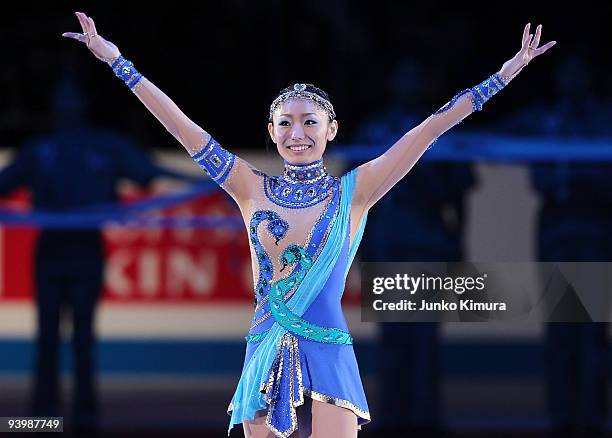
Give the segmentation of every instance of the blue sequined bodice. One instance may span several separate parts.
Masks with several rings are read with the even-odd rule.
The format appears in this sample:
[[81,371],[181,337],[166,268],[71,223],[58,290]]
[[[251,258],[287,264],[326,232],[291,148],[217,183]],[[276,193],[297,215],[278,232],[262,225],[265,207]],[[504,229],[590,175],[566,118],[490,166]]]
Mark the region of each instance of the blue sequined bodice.
[[283,303],[291,297],[320,251],[338,212],[340,196],[340,179],[328,174],[321,160],[303,165],[295,165],[285,162],[285,170],[282,175],[270,177],[262,173],[265,199],[255,200],[249,223],[249,237],[253,250],[259,274],[255,285],[254,298],[255,313],[252,328],[246,341],[257,342],[266,336],[266,328],[274,319],[289,330],[306,337],[312,337],[317,332],[321,342],[351,342],[350,335],[334,331],[325,333],[288,312]]

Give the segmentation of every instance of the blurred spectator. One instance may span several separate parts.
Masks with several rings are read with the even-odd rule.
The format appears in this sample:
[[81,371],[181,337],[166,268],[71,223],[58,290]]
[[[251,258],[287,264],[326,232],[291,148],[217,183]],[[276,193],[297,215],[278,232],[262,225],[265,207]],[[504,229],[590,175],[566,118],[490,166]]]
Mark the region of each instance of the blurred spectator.
[[[157,167],[147,156],[121,135],[89,125],[84,116],[86,100],[70,77],[65,77],[58,84],[53,97],[54,128],[51,132],[27,140],[19,150],[15,160],[0,172],[0,195],[5,195],[22,186],[32,189],[34,209],[40,211],[68,212],[76,208],[118,202],[116,187],[119,179],[127,178],[143,185],[149,184],[155,176],[182,178],[179,174]],[[100,229],[43,229],[39,235],[35,249],[35,274],[37,317],[37,334],[35,379],[32,406],[32,416],[60,416],[59,360],[58,356],[60,341],[59,330],[65,304],[69,306],[72,312],[74,367],[76,374],[73,403],[73,422],[77,431],[90,432],[97,428],[97,401],[94,375],[95,363],[95,340],[94,327],[95,309],[101,293],[103,281],[104,251]]]
[[[421,161],[375,205],[368,221],[368,231],[364,236],[361,246],[361,260],[374,262],[409,261],[460,261],[463,257],[462,231],[465,219],[463,198],[466,192],[475,182],[470,163],[434,163]],[[381,345],[385,358],[382,364],[380,381],[382,406],[379,413],[386,437],[407,433],[434,433],[441,428],[440,395],[439,335],[437,323],[382,323],[381,328]],[[413,127],[422,122],[430,113],[423,103],[427,82],[422,66],[411,59],[404,59],[394,70],[390,79],[391,98],[386,109],[359,130],[352,142],[362,144],[373,144],[387,148]],[[353,168],[362,163],[351,163]]]
[[[541,261],[576,262],[606,262],[612,260],[612,237],[609,232],[609,226],[612,221],[612,164],[608,164],[560,161],[530,164],[533,187],[540,193],[541,201],[538,223],[538,256]],[[606,424],[608,380],[608,323],[580,322],[571,323],[553,322],[546,324],[546,355],[548,368],[547,391],[549,412],[552,428],[556,431],[565,433],[573,431],[594,436],[603,432]],[[537,135],[553,139],[582,139],[606,137],[612,140],[612,109],[593,92],[588,64],[580,54],[566,56],[554,76],[558,99],[551,105],[534,105],[501,121],[499,127],[514,134]]]

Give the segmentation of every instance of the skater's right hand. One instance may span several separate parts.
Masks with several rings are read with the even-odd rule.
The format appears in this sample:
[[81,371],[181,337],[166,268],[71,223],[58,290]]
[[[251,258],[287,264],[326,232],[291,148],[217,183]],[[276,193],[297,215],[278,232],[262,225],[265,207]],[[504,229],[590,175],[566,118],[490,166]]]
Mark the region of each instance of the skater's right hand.
[[117,46],[101,37],[97,32],[96,27],[92,18],[80,12],[75,12],[76,15],[82,27],[83,33],[66,32],[61,35],[65,37],[75,39],[85,44],[92,53],[99,59],[108,63],[121,55],[121,54]]

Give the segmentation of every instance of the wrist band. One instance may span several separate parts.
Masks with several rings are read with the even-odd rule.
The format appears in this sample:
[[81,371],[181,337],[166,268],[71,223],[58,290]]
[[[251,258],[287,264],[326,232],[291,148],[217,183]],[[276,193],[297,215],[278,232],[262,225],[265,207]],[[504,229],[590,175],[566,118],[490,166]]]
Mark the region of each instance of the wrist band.
[[482,109],[483,104],[489,100],[494,95],[506,86],[509,81],[504,81],[498,73],[495,73],[484,81],[472,88],[465,89],[458,93],[445,105],[433,114],[437,114],[449,110],[462,95],[468,94],[472,103],[472,107],[474,112],[483,110]]
[[485,80],[471,89],[474,96],[473,103],[473,107],[475,111],[481,111],[483,104],[505,87],[507,83],[504,82],[498,73],[495,73]]
[[[505,87],[511,78],[503,77],[496,73],[474,87],[465,89],[456,94],[450,101],[433,114],[436,115],[446,111],[453,107],[456,101],[466,93],[471,100],[473,112],[482,111],[483,104],[489,100],[494,95]],[[437,142],[438,138],[436,137],[426,150],[428,150]]]
[[139,73],[134,67],[132,62],[127,60],[121,55],[112,63],[111,67],[117,77],[121,79],[131,90],[135,87],[142,78],[142,74]]

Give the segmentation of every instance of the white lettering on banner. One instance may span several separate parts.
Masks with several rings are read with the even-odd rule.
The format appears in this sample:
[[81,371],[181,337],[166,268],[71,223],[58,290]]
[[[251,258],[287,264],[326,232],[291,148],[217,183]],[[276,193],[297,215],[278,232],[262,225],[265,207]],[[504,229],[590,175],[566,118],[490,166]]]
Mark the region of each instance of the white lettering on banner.
[[[187,294],[191,294],[202,297],[211,295],[217,282],[218,257],[215,251],[202,250],[197,254],[181,249],[172,249],[167,252],[161,252],[154,248],[132,250],[127,249],[114,251],[107,259],[105,274],[106,286],[111,294],[120,298],[132,298],[136,291],[146,298],[153,298],[161,295],[163,287],[162,280],[165,273],[166,283],[166,289],[171,296],[176,297]],[[129,271],[131,266],[135,267],[135,281],[131,277]],[[162,266],[167,269],[163,272]]]
[[133,289],[128,275],[127,274],[126,269],[134,258],[131,250],[115,250],[107,259],[105,270],[105,282],[111,293],[125,299]]
[[217,282],[218,262],[218,256],[215,251],[201,250],[196,259],[190,252],[178,249],[175,249],[169,252],[167,259],[168,266],[167,285],[167,289],[169,293],[176,297],[188,286],[192,289],[193,293],[198,296],[207,296],[212,294],[214,286]]
[[158,251],[154,249],[144,249],[140,254],[138,261],[138,276],[139,288],[145,297],[153,297],[159,293],[160,285],[160,277],[161,273],[160,262],[160,255]]

